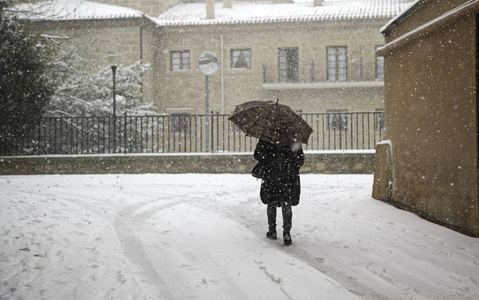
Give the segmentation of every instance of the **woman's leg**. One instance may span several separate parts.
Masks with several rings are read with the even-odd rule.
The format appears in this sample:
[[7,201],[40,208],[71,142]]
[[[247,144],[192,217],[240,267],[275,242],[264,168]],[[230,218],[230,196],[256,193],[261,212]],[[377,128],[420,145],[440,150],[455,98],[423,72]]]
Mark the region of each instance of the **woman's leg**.
[[282,207],[283,227],[283,231],[284,233],[288,232],[289,233],[292,227],[292,208],[290,200],[285,202],[283,202],[281,206]]
[[273,203],[269,203],[267,206],[267,213],[269,229],[271,231],[276,231],[276,222],[277,208],[275,204]]

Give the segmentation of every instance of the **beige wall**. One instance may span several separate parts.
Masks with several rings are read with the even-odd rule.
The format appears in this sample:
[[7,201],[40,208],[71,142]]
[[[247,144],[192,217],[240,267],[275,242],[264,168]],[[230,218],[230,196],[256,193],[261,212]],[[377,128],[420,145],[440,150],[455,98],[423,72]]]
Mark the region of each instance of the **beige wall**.
[[[346,109],[350,111],[372,111],[383,108],[383,86],[381,82],[374,82],[375,70],[375,47],[385,42],[378,30],[387,20],[358,20],[345,22],[294,22],[259,24],[238,24],[234,25],[162,27],[153,43],[154,68],[145,84],[146,98],[155,102],[161,113],[181,113],[204,114],[205,77],[199,70],[197,62],[201,52],[212,51],[219,56],[222,64],[219,71],[209,77],[210,110],[230,113],[237,104],[252,100],[274,100],[279,97],[282,103],[289,105],[294,109],[306,112],[322,112],[332,109]],[[372,67],[363,71],[373,81],[371,86],[355,86],[347,83],[334,87],[323,84],[307,85],[284,85],[274,88],[263,86],[263,65],[278,67],[277,48],[282,47],[299,47],[299,65],[315,62],[315,67],[323,67],[322,76],[325,78],[326,46],[347,46],[348,56],[348,63],[363,61]],[[252,65],[250,70],[231,70],[230,50],[242,48],[251,49]],[[171,50],[189,50],[191,58],[191,70],[182,72],[170,72],[170,54]]]
[[[385,102],[387,134],[392,143],[393,163],[393,181],[392,200],[405,205],[447,224],[465,229],[479,236],[477,140],[476,73],[475,15],[466,15],[425,33],[416,39],[392,48],[385,60]],[[434,16],[439,16],[462,1],[441,1],[441,7],[436,0],[431,2],[418,13],[406,21],[387,39],[389,43],[410,28],[416,28],[420,23],[420,16],[424,17],[423,21],[427,22]]]
[[49,22],[35,22],[30,25],[33,30],[46,34],[65,38],[56,41],[63,43],[70,43],[76,46],[80,53],[85,59],[85,67],[87,71],[94,72],[100,69],[108,66],[106,57],[110,54],[115,54],[120,55],[122,64],[128,65],[140,60],[140,27],[146,23],[143,19],[126,19],[124,20],[97,20]]

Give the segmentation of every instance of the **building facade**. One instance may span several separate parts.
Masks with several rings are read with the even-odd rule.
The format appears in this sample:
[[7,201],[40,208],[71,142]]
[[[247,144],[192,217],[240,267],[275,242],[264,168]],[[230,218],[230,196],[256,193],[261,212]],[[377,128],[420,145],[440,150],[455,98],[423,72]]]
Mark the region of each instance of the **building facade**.
[[[376,49],[385,44],[379,29],[391,18],[411,5],[408,0],[333,0],[209,1],[150,1],[104,0],[100,2],[78,0],[37,2],[29,9],[36,14],[20,15],[35,30],[76,46],[86,59],[85,68],[92,71],[108,67],[107,55],[121,55],[121,64],[131,64],[139,60],[151,66],[145,75],[142,90],[146,101],[154,103],[159,115],[168,116],[164,133],[173,143],[186,149],[209,149],[205,144],[207,132],[215,132],[216,150],[221,152],[221,145],[232,142],[239,151],[251,148],[254,141],[248,140],[226,119],[238,104],[252,100],[279,101],[302,113],[315,132],[308,146],[312,149],[371,149],[384,133],[384,58],[376,55]],[[219,62],[219,70],[206,78],[199,68],[199,56],[206,51],[215,53]],[[216,117],[216,129],[206,130],[204,116],[213,113]],[[191,135],[196,137],[202,146],[189,148]],[[29,11],[23,8],[18,11]]]
[[[382,22],[360,21],[349,21],[342,24],[333,21],[329,24],[299,23],[292,22],[259,24],[224,24],[212,26],[165,26],[159,28],[152,42],[155,46],[153,54],[153,72],[144,84],[154,87],[145,96],[155,102],[160,111],[166,113],[188,113],[195,114],[204,113],[204,100],[205,78],[198,68],[198,58],[204,51],[211,51],[217,55],[220,63],[219,72],[209,76],[210,108],[221,113],[231,113],[239,103],[254,100],[279,100],[295,109],[307,112],[345,111],[353,112],[362,111],[375,111],[383,108],[382,59],[375,57],[375,50],[382,42],[377,30]],[[361,28],[356,34],[352,34],[357,27]]]
[[405,1],[386,1],[385,7],[379,7],[379,1],[313,1],[304,3],[244,2],[238,1],[211,3],[180,3],[152,20],[157,24],[150,28],[152,49],[151,58],[153,68],[145,82],[145,97],[155,103],[161,113],[176,114],[205,114],[205,77],[198,68],[198,59],[203,52],[210,51],[218,56],[220,67],[218,72],[209,76],[209,108],[213,111],[228,114],[240,103],[253,100],[279,100],[298,111],[309,112],[330,112],[341,121],[345,112],[382,111],[384,106],[383,59],[375,54],[376,48],[382,46],[384,42],[379,30],[389,19],[410,4]]
[[205,77],[198,68],[198,57],[205,51],[213,52],[219,57],[220,70],[209,77],[209,106],[212,111],[229,114],[238,103],[253,100],[279,100],[299,111],[308,112],[332,112],[340,121],[344,112],[383,111],[383,59],[375,55],[376,48],[384,44],[379,29],[392,17],[411,4],[404,0],[372,1],[356,0],[334,1],[230,1],[149,1],[107,0],[95,2],[77,0],[65,2],[62,14],[46,14],[33,18],[26,16],[32,23],[35,30],[52,35],[68,37],[69,41],[77,46],[87,59],[87,67],[93,71],[106,65],[104,57],[110,54],[120,54],[125,65],[141,59],[152,67],[146,76],[143,89],[146,101],[154,102],[161,114],[205,114]]

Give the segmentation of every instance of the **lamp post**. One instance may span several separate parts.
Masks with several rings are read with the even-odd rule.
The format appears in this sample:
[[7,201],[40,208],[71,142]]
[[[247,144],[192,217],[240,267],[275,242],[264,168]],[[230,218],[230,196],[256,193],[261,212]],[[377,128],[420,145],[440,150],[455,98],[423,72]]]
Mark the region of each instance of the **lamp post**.
[[113,133],[114,149],[113,147],[114,152],[117,152],[116,145],[117,138],[116,133],[116,70],[119,64],[120,60],[120,56],[118,55],[110,55],[107,57],[109,65],[111,66],[113,78],[113,91],[112,89],[113,95]]

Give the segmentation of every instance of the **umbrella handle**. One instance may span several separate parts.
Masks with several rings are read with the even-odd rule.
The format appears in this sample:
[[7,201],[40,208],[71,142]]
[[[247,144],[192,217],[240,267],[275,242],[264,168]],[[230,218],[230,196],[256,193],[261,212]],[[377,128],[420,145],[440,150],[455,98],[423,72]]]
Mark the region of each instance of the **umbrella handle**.
[[274,106],[278,106],[279,98],[277,98],[276,105]]

